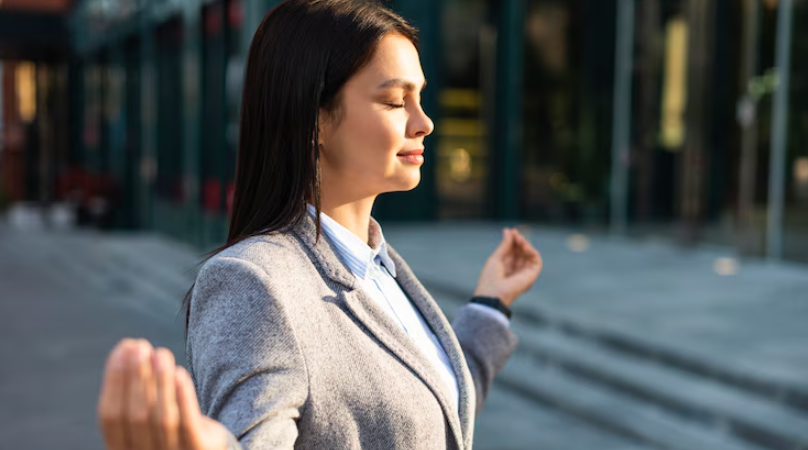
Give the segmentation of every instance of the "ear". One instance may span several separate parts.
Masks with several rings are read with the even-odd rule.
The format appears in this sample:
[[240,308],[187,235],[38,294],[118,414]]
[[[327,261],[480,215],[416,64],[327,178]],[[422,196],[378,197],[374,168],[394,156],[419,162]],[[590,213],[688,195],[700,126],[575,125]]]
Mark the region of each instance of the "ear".
[[318,145],[324,145],[329,139],[331,135],[332,131],[332,127],[333,119],[330,112],[323,108],[320,108],[318,112],[317,128],[319,139]]

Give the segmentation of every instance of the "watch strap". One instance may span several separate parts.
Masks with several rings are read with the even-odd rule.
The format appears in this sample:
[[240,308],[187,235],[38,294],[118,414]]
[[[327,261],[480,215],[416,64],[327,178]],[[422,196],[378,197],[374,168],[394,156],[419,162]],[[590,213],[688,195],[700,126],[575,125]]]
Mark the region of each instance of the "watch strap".
[[471,303],[475,303],[484,305],[495,309],[499,311],[505,315],[509,319],[511,318],[512,312],[510,308],[504,304],[504,303],[501,299],[497,297],[483,296],[473,296],[470,301]]

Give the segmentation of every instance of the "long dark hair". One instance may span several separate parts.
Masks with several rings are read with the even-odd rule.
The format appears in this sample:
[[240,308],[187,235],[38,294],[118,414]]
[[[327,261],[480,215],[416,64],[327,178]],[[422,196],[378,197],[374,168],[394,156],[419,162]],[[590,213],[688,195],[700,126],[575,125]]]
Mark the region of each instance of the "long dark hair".
[[[254,35],[249,49],[242,95],[238,157],[236,165],[235,186],[226,244],[205,254],[200,264],[221,251],[249,237],[281,230],[296,223],[306,214],[306,201],[315,205],[317,238],[320,236],[320,182],[318,134],[319,112],[321,108],[338,121],[341,88],[353,74],[370,62],[381,39],[389,33],[397,33],[409,39],[418,48],[417,30],[404,19],[373,0],[286,0],[275,7],[265,16]],[[193,284],[184,297],[180,311],[185,313],[186,337]]]

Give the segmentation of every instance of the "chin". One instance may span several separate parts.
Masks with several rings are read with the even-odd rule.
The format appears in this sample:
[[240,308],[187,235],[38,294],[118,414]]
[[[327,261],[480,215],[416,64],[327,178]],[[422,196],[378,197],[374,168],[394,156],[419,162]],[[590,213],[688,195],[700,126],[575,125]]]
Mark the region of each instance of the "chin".
[[415,189],[418,185],[420,183],[421,177],[420,169],[414,172],[416,173],[411,177],[410,177],[408,181],[407,186],[404,190],[407,191]]
[[419,170],[412,174],[406,174],[398,178],[395,182],[393,187],[388,192],[394,192],[409,191],[415,189],[419,184],[421,179],[420,170]]

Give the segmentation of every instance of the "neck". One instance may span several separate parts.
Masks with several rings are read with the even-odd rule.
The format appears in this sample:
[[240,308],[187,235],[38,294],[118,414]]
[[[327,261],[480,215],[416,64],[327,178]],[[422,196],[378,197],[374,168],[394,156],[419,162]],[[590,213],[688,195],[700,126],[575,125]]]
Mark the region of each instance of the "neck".
[[329,197],[323,193],[321,196],[321,211],[327,215],[360,238],[364,242],[369,243],[369,236],[368,234],[371,212],[376,196],[349,200]]

